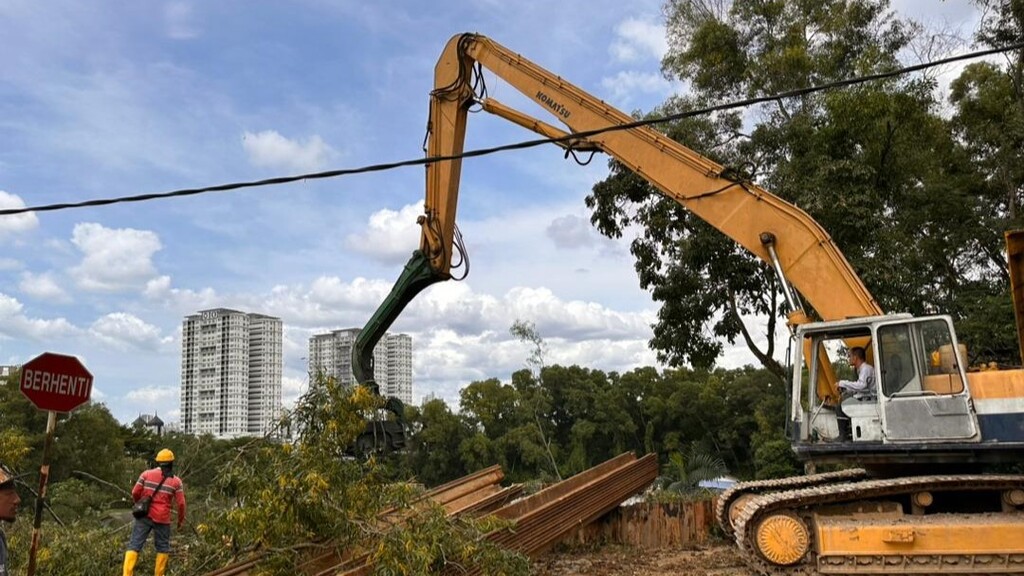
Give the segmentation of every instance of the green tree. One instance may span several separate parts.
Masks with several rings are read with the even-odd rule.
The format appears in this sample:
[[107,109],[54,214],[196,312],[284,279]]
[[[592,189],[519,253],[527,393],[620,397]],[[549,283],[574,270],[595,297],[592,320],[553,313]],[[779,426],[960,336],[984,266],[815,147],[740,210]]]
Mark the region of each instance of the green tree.
[[113,417],[104,405],[90,402],[71,413],[59,423],[56,429],[52,450],[51,465],[51,481],[56,482],[72,477],[75,472],[83,472],[110,482],[116,482],[125,475],[124,445],[121,426]]
[[566,473],[575,474],[628,450],[637,450],[643,453],[643,446],[639,439],[635,422],[631,416],[629,399],[619,390],[616,376],[578,366],[563,367],[555,365],[544,368],[543,381],[552,398],[552,409],[546,418],[554,424],[554,438],[564,456],[562,467]]
[[469,422],[470,426],[491,438],[498,438],[520,424],[519,403],[518,393],[511,385],[502,383],[497,377],[485,380],[473,382],[460,391],[460,407]]
[[[981,223],[986,210],[978,170],[953,139],[947,122],[938,113],[933,81],[911,76],[842,90],[773,101],[746,112],[755,127],[747,130],[740,112],[726,112],[666,124],[666,134],[751,178],[810,213],[830,234],[885,310],[919,313],[948,312],[963,320],[973,315],[970,277],[987,286],[987,254],[999,247]],[[670,0],[666,6],[670,50],[663,62],[664,74],[690,84],[690,95],[673,98],[653,112],[659,116],[734,98],[762,96],[898,67],[897,54],[920,29],[895,17],[884,0],[828,0],[820,3],[797,0],[737,0],[730,3],[707,0]],[[727,343],[742,339],[765,367],[781,377],[786,375],[772,348],[779,310],[775,273],[729,239],[660,194],[626,168],[613,162],[609,178],[597,184],[588,199],[594,224],[606,235],[618,236],[628,224],[640,224],[643,232],[631,245],[641,283],[661,305],[652,343],[661,360],[673,366],[711,367]],[[766,346],[740,320],[754,313],[768,318]]]
[[27,434],[23,431],[15,428],[0,429],[0,461],[6,465],[15,469],[19,469],[26,457],[31,451]]
[[717,457],[703,450],[698,445],[692,444],[686,452],[674,452],[669,455],[667,464],[663,466],[663,473],[655,482],[661,489],[672,492],[689,495],[703,490],[699,483],[714,480],[726,475],[728,470],[723,461]]
[[[20,453],[19,459],[27,464],[38,465],[41,461],[41,454],[47,422],[47,413],[39,410],[19,391],[21,371],[14,371],[5,379],[0,381],[0,417],[5,431],[9,431],[12,444],[12,452],[7,457],[15,457]],[[29,453],[23,450],[29,447]]]
[[[1003,231],[1024,227],[1024,215],[1020,210],[1024,188],[1024,93],[1021,80],[1022,58],[1017,50],[1010,57],[1005,68],[986,62],[969,64],[951,86],[950,102],[955,106],[952,125],[955,133],[971,161],[981,168],[982,175],[975,186],[985,201],[980,220],[990,239],[983,244],[976,277],[964,278],[964,320],[957,326],[961,339],[969,343],[971,361],[992,361],[1015,365],[1020,362],[1013,316],[1009,280],[1001,238]],[[1022,2],[982,2],[987,14],[977,37],[988,46],[1021,41]]]
[[549,391],[546,387],[543,378],[547,345],[536,329],[534,323],[516,320],[510,328],[510,333],[521,341],[530,344],[532,348],[526,363],[530,367],[529,378],[513,378],[513,384],[519,394],[521,405],[528,409],[532,414],[536,432],[543,450],[547,456],[551,471],[556,480],[561,481],[562,477],[553,448],[549,421],[541,417],[543,413],[549,412],[555,408]]
[[788,414],[788,406],[784,395],[774,394],[765,397],[757,406],[755,415],[756,429],[751,436],[750,443],[752,449],[753,477],[757,479],[778,478],[800,475],[801,468],[785,431],[785,424]]
[[463,476],[472,471],[464,465],[459,448],[471,435],[471,430],[464,420],[452,412],[443,400],[437,399],[425,402],[419,410],[408,410],[407,417],[416,430],[410,437],[410,445],[406,455],[407,466],[413,471],[418,480],[428,486],[434,486]]

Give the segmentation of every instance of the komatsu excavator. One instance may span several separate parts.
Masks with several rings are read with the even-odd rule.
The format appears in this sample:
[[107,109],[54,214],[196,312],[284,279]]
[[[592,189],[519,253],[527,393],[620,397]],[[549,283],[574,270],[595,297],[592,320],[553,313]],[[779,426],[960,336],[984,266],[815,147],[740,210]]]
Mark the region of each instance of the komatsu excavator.
[[[762,574],[1024,574],[1024,475],[991,472],[990,464],[1021,462],[1024,451],[1024,370],[969,371],[950,317],[884,313],[827,233],[804,211],[665,136],[484,36],[465,33],[451,38],[435,68],[435,87],[430,96],[427,157],[426,196],[420,244],[391,292],[358,337],[352,353],[357,381],[373,383],[372,348],[407,304],[428,285],[449,279],[464,251],[455,221],[468,110],[477,107],[538,133],[575,152],[600,151],[611,156],[772,267],[783,287],[791,333],[791,389],[788,425],[795,453],[809,465],[840,464],[859,468],[737,485],[719,498],[719,520],[751,568]],[[567,131],[508,107],[478,92],[485,68],[548,111],[567,127]],[[862,347],[878,378],[875,386],[846,399],[836,384],[844,364],[833,358],[852,347]],[[1024,318],[1024,235],[1007,234],[1018,327]],[[802,306],[805,300],[818,315],[812,319]]]

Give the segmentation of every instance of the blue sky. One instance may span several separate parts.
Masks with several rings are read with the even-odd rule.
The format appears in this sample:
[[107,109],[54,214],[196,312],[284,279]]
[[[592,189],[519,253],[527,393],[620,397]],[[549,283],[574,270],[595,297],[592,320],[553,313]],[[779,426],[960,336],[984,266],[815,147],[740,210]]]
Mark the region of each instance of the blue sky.
[[[1,0],[0,34],[6,48],[0,62],[0,206],[11,207],[135,194],[420,158],[434,64],[449,37],[469,30],[487,35],[623,110],[648,110],[682,87],[665,81],[658,69],[665,47],[660,1],[354,1],[96,2]],[[45,350],[80,356],[95,376],[94,396],[123,421],[153,410],[173,421],[178,410],[180,327],[184,315],[219,305],[282,317],[285,325],[285,403],[293,401],[305,384],[307,340],[312,333],[363,324],[386,294],[419,239],[415,221],[423,202],[423,169],[416,166],[388,172],[202,196],[0,218],[0,363],[22,363]],[[435,285],[418,298],[393,327],[414,337],[414,398],[430,393],[452,400],[470,381],[491,377],[506,379],[524,364],[530,349],[507,334],[514,319],[533,321],[549,345],[548,362],[622,371],[656,362],[647,346],[657,309],[638,286],[626,240],[609,241],[590,228],[583,197],[607,172],[603,157],[584,168],[563,159],[560,149],[545,147],[466,161],[458,215],[473,266],[468,280]],[[966,1],[930,3],[905,1],[893,4],[902,12],[969,30],[977,16]],[[478,113],[470,119],[467,149],[531,139],[534,134]],[[507,103],[522,105],[514,90],[491,76],[489,94]],[[733,367],[752,361],[743,350],[730,350],[721,363]],[[523,109],[547,120],[541,109]]]

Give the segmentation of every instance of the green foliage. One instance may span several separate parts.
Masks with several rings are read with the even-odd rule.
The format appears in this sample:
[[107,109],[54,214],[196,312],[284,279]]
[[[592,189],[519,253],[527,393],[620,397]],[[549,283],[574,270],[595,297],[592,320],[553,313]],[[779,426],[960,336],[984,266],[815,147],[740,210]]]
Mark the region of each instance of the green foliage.
[[[363,549],[379,560],[380,574],[428,573],[445,563],[484,565],[486,573],[525,574],[529,567],[524,557],[488,545],[481,535],[507,526],[463,520],[448,521],[435,506],[408,507],[424,485],[432,486],[497,463],[502,465],[509,480],[538,485],[555,481],[551,459],[565,474],[576,473],[626,451],[661,453],[666,471],[679,470],[676,479],[690,483],[717,475],[717,462],[741,477],[781,474],[792,457],[781,431],[785,415],[785,388],[766,370],[658,370],[644,367],[621,375],[575,366],[543,365],[515,372],[507,383],[494,378],[464,387],[458,414],[439,400],[409,409],[410,447],[404,454],[354,459],[343,451],[364,427],[364,418],[377,413],[381,399],[360,388],[347,388],[329,380],[317,380],[282,425],[297,434],[293,442],[249,438],[226,441],[174,433],[159,438],[143,429],[115,427],[102,404],[91,405],[59,421],[55,447],[78,453],[61,452],[65,476],[49,486],[51,508],[66,526],[62,527],[45,514],[39,574],[100,573],[120,563],[131,526],[125,495],[159,448],[172,448],[189,499],[189,522],[174,534],[175,548],[170,574],[201,574],[254,551],[268,551],[259,570],[266,574],[290,574],[312,541],[329,541],[340,549]],[[41,433],[15,426],[0,434],[0,447],[9,455],[31,450]],[[11,531],[15,570],[24,570],[31,521],[24,517]],[[8,406],[14,421],[46,426],[28,410],[17,412],[18,398],[8,394],[10,386],[0,386],[0,407]],[[394,507],[407,510],[406,527],[396,528],[378,521],[381,511]],[[140,557],[139,572],[151,571],[153,553],[148,546]],[[106,431],[107,439],[90,436],[86,423]],[[33,454],[22,457],[21,469],[31,468]],[[112,454],[110,446],[121,446],[122,454]],[[704,456],[693,457],[687,450],[699,450]],[[695,497],[673,493],[668,499]]]
[[[803,208],[827,230],[885,311],[950,314],[965,327],[964,338],[976,359],[1007,361],[1006,353],[1015,348],[1007,306],[992,306],[993,299],[1008,295],[1001,232],[1020,225],[1019,208],[1024,192],[1024,97],[1021,56],[1015,53],[1007,70],[987,63],[968,66],[951,94],[957,110],[952,120],[939,112],[936,85],[927,78],[909,76],[768,103],[747,111],[757,125],[746,131],[739,112],[726,112],[664,124],[668,136],[750,177],[777,195]],[[672,98],[651,113],[658,117],[738,97],[758,97],[898,67],[897,54],[923,30],[894,16],[885,0],[734,0],[670,0],[666,6],[669,51],[662,63],[665,74],[691,84],[689,96]],[[606,235],[617,238],[628,225],[640,225],[643,233],[630,245],[641,284],[660,305],[651,345],[666,364],[711,369],[726,345],[742,337],[764,367],[783,377],[773,344],[780,304],[774,274],[764,263],[660,193],[621,164],[611,162],[611,176],[596,185],[587,200],[595,226]],[[989,11],[978,39],[992,45],[1021,39],[1021,1],[979,1]],[[766,347],[758,347],[740,319],[751,314],[769,318]]]
[[124,470],[123,465],[124,443],[122,437],[122,428],[105,406],[90,402],[76,410],[60,421],[56,429],[52,452],[51,467],[51,479],[56,482],[73,477],[73,472],[80,471],[101,478],[113,481],[117,479]]
[[782,438],[773,438],[760,443],[755,450],[754,459],[756,470],[756,479],[784,478],[801,474],[794,455],[788,440]]
[[72,478],[53,484],[48,490],[48,497],[50,505],[57,517],[62,519],[67,518],[72,519],[93,516],[100,516],[113,507],[128,503],[124,500],[128,492],[114,493],[110,490],[97,489],[93,484],[77,478]]
[[[539,382],[527,371],[517,371],[508,384],[495,379],[474,382],[461,389],[460,413],[452,414],[442,402],[434,400],[412,412],[416,421],[408,452],[403,463],[409,473],[430,485],[452,480],[463,473],[500,463],[509,482],[555,481],[549,459],[554,457],[559,470],[570,476],[625,452],[659,453],[666,463],[669,453],[686,451],[693,443],[720,460],[735,475],[748,478],[764,474],[761,468],[777,465],[788,466],[794,462],[790,452],[775,455],[782,461],[756,459],[755,454],[763,443],[780,440],[788,447],[783,433],[787,410],[785,383],[767,371],[751,368],[711,371],[638,369],[624,374],[602,372],[575,366],[545,366]],[[543,386],[543,401],[532,405],[522,401]],[[543,423],[550,444],[545,447],[536,431],[538,420]]]
[[[275,573],[290,573],[298,552],[310,541],[329,541],[341,549],[374,542],[379,574],[426,573],[427,569],[443,566],[447,558],[459,562],[480,561],[486,572],[522,574],[512,556],[480,541],[481,534],[472,523],[448,521],[440,508],[420,503],[399,528],[379,521],[383,510],[407,507],[417,493],[413,485],[400,481],[395,469],[385,460],[346,457],[342,448],[351,445],[364,427],[364,418],[382,408],[382,399],[362,387],[348,388],[329,378],[318,378],[290,416],[288,424],[301,432],[298,443],[249,442],[229,465],[222,467],[218,482],[235,503],[204,526],[204,532],[229,543],[233,550],[272,549],[265,563]],[[435,433],[445,412],[436,405],[425,410],[432,419],[423,423],[422,432]],[[501,561],[500,568],[487,563]]]
[[480,534],[500,529],[505,525],[488,520],[459,519],[453,522],[447,519],[440,507],[431,507],[417,512],[406,519],[407,530],[393,530],[384,536],[373,555],[377,563],[376,576],[389,576],[438,573],[447,565],[463,568],[471,566],[489,566],[485,573],[500,576],[516,576],[529,574],[529,560],[522,555],[497,547],[478,539]]
[[663,490],[683,494],[691,494],[705,490],[699,483],[714,480],[726,475],[729,471],[721,459],[705,451],[698,444],[692,444],[685,454],[681,452],[674,452],[669,455],[667,464],[663,466],[663,472],[656,482],[656,486]]
[[[256,551],[266,552],[259,568],[261,574],[290,574],[314,543],[328,541],[341,549],[367,549],[380,560],[378,574],[418,574],[441,568],[448,562],[478,566],[488,574],[526,575],[529,563],[520,555],[499,549],[482,538],[484,533],[502,527],[491,522],[447,519],[442,509],[431,503],[408,506],[423,488],[404,479],[396,457],[353,459],[344,450],[365,427],[365,418],[381,410],[382,399],[361,387],[345,387],[332,380],[319,379],[282,424],[298,433],[294,443],[264,438],[250,438],[228,441],[177,434],[157,438],[142,429],[109,428],[112,420],[103,405],[88,405],[59,422],[55,450],[59,447],[65,476],[49,485],[51,507],[64,526],[45,516],[42,545],[37,555],[38,574],[101,574],[120,564],[132,524],[125,497],[140,471],[148,467],[156,447],[169,447],[176,453],[176,469],[186,485],[189,505],[189,523],[174,535],[175,549],[170,574],[199,574]],[[470,431],[441,404],[429,407],[420,422],[421,444],[447,443],[451,434],[468,438]],[[15,572],[25,568],[32,521],[19,521],[9,535]],[[4,433],[0,447],[12,457],[25,451],[27,431],[15,428]],[[384,522],[382,512],[395,508],[409,510],[402,523]],[[152,555],[147,547],[137,568],[142,574],[152,569]],[[5,385],[0,392],[0,406],[18,404]],[[87,426],[95,426],[110,438],[91,436]],[[32,422],[31,414],[25,411],[17,422]],[[465,470],[449,469],[444,473],[463,475]]]
[[4,463],[8,466],[16,469],[21,466],[25,458],[31,451],[29,444],[29,439],[27,433],[21,430],[14,428],[8,428],[0,431],[0,462]]
[[785,434],[785,423],[787,408],[785,396],[773,395],[757,406],[755,416],[757,428],[750,438],[753,451],[754,477],[758,479],[781,478],[800,474],[801,467]]
[[[472,430],[465,420],[452,413],[447,404],[440,400],[433,400],[424,404],[420,410],[409,409],[406,416],[416,432],[410,435],[405,464],[410,470],[414,470],[418,480],[427,485],[434,486],[465,475],[472,471],[486,466],[469,466],[460,455],[463,443],[471,437]],[[478,461],[468,462],[472,464],[493,461],[485,456]]]
[[[108,574],[121,565],[128,532],[119,528],[110,529],[99,527],[87,518],[62,526],[51,523],[44,524],[41,541],[36,557],[36,575],[41,576],[65,576],[69,574]],[[18,574],[24,573],[32,535],[32,520],[18,520],[8,532],[8,544],[12,554],[13,573]],[[152,552],[136,568],[136,574],[145,574],[152,571]]]

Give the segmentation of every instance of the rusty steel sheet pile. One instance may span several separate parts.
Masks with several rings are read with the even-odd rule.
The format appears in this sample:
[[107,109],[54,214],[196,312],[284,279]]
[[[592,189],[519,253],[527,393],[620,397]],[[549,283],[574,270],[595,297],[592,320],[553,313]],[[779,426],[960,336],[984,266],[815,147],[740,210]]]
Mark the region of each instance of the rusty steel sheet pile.
[[[429,500],[441,505],[449,516],[467,515],[472,516],[492,515],[511,523],[511,527],[491,532],[484,537],[494,544],[535,557],[580,528],[589,524],[611,511],[628,498],[643,491],[656,479],[658,472],[657,456],[651,453],[639,459],[632,453],[625,453],[522,499],[515,500],[522,492],[522,485],[500,486],[504,476],[500,466],[493,466],[435,488],[425,493],[404,508],[387,510],[378,517],[383,525],[397,525],[422,502]],[[308,576],[369,576],[375,567],[365,548],[343,550],[325,544],[315,553],[311,553],[297,568],[296,573]],[[261,558],[257,556],[205,575],[210,576],[247,576]],[[480,574],[478,568],[460,566],[457,571],[461,574]]]
[[[495,516],[515,522],[513,528],[495,531],[487,536],[488,540],[506,548],[518,551],[532,558],[542,553],[577,529],[594,521],[615,508],[629,497],[641,492],[655,480],[658,474],[657,456],[651,453],[637,460],[630,452],[588,470],[495,512]],[[448,571],[453,574],[481,574],[478,569],[461,569]]]

